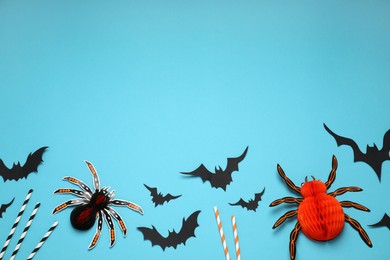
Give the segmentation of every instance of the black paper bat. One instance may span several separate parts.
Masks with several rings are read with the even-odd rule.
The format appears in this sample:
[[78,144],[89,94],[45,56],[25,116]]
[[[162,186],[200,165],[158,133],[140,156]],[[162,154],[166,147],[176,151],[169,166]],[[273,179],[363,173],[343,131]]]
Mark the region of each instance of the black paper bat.
[[157,188],[152,188],[144,184],[144,185],[150,192],[152,197],[152,201],[155,203],[155,207],[159,206],[157,205],[163,205],[166,201],[167,203],[171,200],[179,198],[179,197],[183,195],[174,196],[168,193],[167,195],[163,196],[162,193],[157,191]]
[[258,193],[256,193],[254,198],[253,200],[251,199],[247,202],[242,199],[242,198],[237,202],[233,204],[232,203],[228,203],[232,206],[236,206],[240,205],[242,208],[246,208],[249,212],[249,210],[256,211],[256,210],[258,206],[258,202],[262,200],[261,199],[265,191],[265,187],[262,192]]
[[0,210],[0,218],[2,218],[3,213],[5,213],[7,208],[13,203],[14,199],[13,197],[12,201],[7,204],[5,204],[1,205]]
[[4,182],[8,180],[14,180],[16,181],[22,178],[27,178],[28,175],[33,172],[37,172],[38,170],[38,166],[43,162],[42,157],[43,154],[48,147],[42,147],[33,153],[29,154],[25,163],[22,167],[19,161],[16,165],[15,162],[10,170],[6,165],[5,167],[5,165],[1,159],[0,160],[0,176],[3,177]]
[[390,217],[385,213],[382,219],[378,222],[374,224],[368,226],[377,227],[387,227],[390,231]]
[[238,165],[245,157],[249,148],[247,146],[242,155],[236,158],[227,158],[227,165],[224,171],[220,166],[215,168],[215,173],[210,172],[202,163],[198,168],[191,172],[181,172],[181,174],[191,175],[192,176],[201,178],[203,182],[209,181],[212,187],[217,188],[222,188],[226,192],[226,186],[232,182],[232,173],[239,170]]
[[375,144],[372,146],[367,145],[366,152],[367,153],[363,153],[359,148],[355,141],[349,138],[343,137],[336,134],[332,131],[324,124],[326,131],[334,137],[338,146],[345,145],[350,146],[354,153],[354,163],[359,161],[367,163],[375,172],[380,182],[381,182],[381,175],[382,163],[385,161],[390,160],[389,151],[390,153],[390,129],[385,133],[383,141],[383,146],[380,151]]
[[167,237],[163,237],[152,224],[152,228],[142,227],[136,228],[141,231],[144,237],[144,240],[150,240],[153,246],[157,245],[161,247],[164,252],[166,247],[172,247],[176,248],[179,244],[185,244],[187,240],[191,237],[195,237],[195,230],[199,225],[197,221],[198,216],[201,211],[199,210],[190,215],[186,221],[183,217],[182,226],[178,234],[174,231],[168,231],[169,233]]

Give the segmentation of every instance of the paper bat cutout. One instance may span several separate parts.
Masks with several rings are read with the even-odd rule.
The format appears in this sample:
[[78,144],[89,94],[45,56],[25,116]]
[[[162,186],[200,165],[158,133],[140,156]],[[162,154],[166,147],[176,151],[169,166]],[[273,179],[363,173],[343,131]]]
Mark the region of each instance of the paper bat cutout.
[[152,228],[140,227],[136,228],[141,231],[144,237],[144,240],[150,240],[153,246],[157,245],[161,247],[165,252],[165,248],[170,247],[176,248],[179,244],[185,244],[187,240],[191,237],[195,237],[195,230],[199,225],[197,221],[198,216],[201,211],[199,210],[190,215],[186,221],[183,217],[182,226],[180,230],[177,234],[175,230],[171,231],[168,231],[169,233],[167,237],[163,237],[152,224]]
[[210,172],[202,163],[198,168],[191,172],[180,172],[183,174],[190,175],[194,177],[200,177],[203,182],[210,181],[211,187],[218,188],[222,188],[226,192],[226,186],[232,182],[232,173],[239,170],[238,165],[245,157],[249,148],[247,146],[243,154],[236,158],[227,158],[227,165],[224,171],[220,166],[215,168],[215,173]]
[[3,213],[5,213],[7,208],[13,203],[14,199],[13,197],[12,201],[7,204],[2,204],[0,208],[0,218],[2,218]]
[[332,131],[324,124],[324,126],[327,132],[334,137],[338,146],[346,145],[351,147],[354,153],[354,163],[359,161],[367,163],[375,172],[380,182],[381,182],[381,175],[382,163],[385,161],[390,160],[389,151],[390,153],[390,129],[385,133],[383,141],[383,146],[380,151],[375,144],[372,146],[367,145],[366,152],[367,153],[363,153],[359,148],[355,141],[349,138],[343,137],[336,134]]
[[22,167],[19,161],[16,165],[15,162],[10,170],[6,165],[5,167],[5,165],[1,159],[0,160],[0,176],[3,177],[4,182],[8,180],[13,180],[17,181],[22,178],[27,178],[28,175],[33,172],[37,172],[38,170],[38,166],[43,162],[42,157],[43,154],[48,147],[42,147],[33,153],[29,154],[25,163]]
[[265,187],[262,192],[258,193],[256,193],[254,198],[253,200],[251,199],[247,202],[242,199],[242,198],[237,202],[233,204],[231,203],[228,204],[232,206],[238,206],[239,204],[242,208],[246,208],[249,212],[249,210],[256,211],[256,210],[258,206],[258,202],[262,200],[261,199],[265,191]]
[[152,197],[152,201],[155,203],[155,207],[159,206],[157,205],[163,205],[166,201],[167,203],[171,200],[176,199],[182,196],[183,195],[174,196],[168,193],[167,195],[163,196],[162,193],[157,191],[157,188],[152,188],[144,184],[144,185],[150,192]]
[[387,227],[390,231],[390,217],[385,213],[382,219],[377,223],[370,225],[368,226],[375,227]]

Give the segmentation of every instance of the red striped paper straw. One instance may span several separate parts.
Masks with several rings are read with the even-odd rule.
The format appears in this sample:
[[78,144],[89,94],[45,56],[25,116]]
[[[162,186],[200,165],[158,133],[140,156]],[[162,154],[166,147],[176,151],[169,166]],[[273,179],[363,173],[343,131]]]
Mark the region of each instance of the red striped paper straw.
[[217,222],[220,235],[226,258],[226,260],[230,260],[230,258],[227,245],[226,243],[224,234],[222,226],[222,222],[220,220],[219,213],[217,208],[215,205],[214,209],[215,215]]
[[233,214],[232,219],[232,221],[234,237],[235,246],[236,252],[236,256],[237,260],[241,260],[240,251],[238,235],[237,230],[237,226],[235,217]]

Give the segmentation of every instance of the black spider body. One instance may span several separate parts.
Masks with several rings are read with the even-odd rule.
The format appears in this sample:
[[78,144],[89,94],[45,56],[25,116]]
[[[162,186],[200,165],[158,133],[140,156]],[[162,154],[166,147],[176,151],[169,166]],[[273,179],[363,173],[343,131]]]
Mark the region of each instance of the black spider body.
[[91,228],[95,223],[97,212],[107,207],[110,200],[106,193],[100,190],[95,192],[92,196],[88,204],[78,206],[72,210],[70,217],[71,223],[74,228],[80,230],[87,230]]
[[72,189],[68,188],[56,190],[54,193],[67,194],[72,194],[81,198],[67,201],[56,207],[53,211],[54,214],[70,206],[76,206],[70,214],[70,220],[73,227],[79,230],[89,230],[95,223],[96,219],[98,219],[98,223],[95,235],[88,248],[91,249],[95,247],[99,239],[102,228],[103,220],[106,221],[110,229],[110,246],[112,247],[115,242],[115,230],[112,218],[117,221],[125,237],[127,233],[127,229],[125,224],[120,215],[113,208],[113,206],[125,206],[143,215],[143,211],[141,207],[134,203],[123,200],[114,199],[114,191],[108,192],[110,188],[106,187],[100,188],[100,181],[97,172],[91,162],[85,161],[93,177],[93,181],[95,192],[83,182],[73,177],[64,177],[65,180],[79,186],[83,190]]

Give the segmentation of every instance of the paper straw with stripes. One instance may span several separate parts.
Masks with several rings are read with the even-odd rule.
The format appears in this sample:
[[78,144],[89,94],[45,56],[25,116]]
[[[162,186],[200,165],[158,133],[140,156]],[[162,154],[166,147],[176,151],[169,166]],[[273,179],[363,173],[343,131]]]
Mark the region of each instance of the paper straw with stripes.
[[40,206],[40,203],[38,202],[35,207],[32,213],[31,214],[29,219],[27,223],[15,248],[10,259],[13,260],[15,257],[20,248],[21,244],[23,241],[28,231],[35,216]]
[[236,258],[237,260],[241,260],[240,251],[238,235],[237,228],[236,220],[234,214],[232,217],[232,222],[233,228],[234,238],[236,253]]
[[214,207],[215,216],[217,221],[219,231],[222,243],[223,246],[226,259],[226,260],[230,260],[230,258],[227,245],[226,243],[224,234],[222,226],[222,222],[220,220],[218,209],[217,207]]
[[0,253],[0,260],[4,258],[3,257],[13,235],[18,224],[23,213],[30,198],[32,194],[33,190],[31,189],[30,189],[26,197],[20,210],[12,227],[10,232],[2,249]]
[[53,224],[45,234],[37,245],[33,250],[29,256],[28,255],[27,260],[31,260],[47,239],[55,228],[57,227],[58,223],[57,221],[53,223]]

